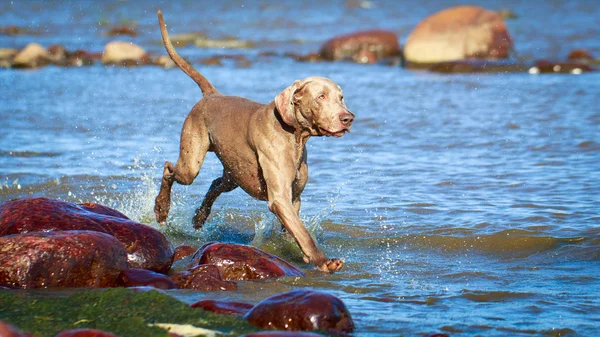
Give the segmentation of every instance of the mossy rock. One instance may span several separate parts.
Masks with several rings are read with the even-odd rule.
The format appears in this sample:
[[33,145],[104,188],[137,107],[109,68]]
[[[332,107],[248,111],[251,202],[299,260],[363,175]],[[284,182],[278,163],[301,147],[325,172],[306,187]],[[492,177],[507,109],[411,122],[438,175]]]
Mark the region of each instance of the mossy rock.
[[122,337],[157,336],[168,337],[167,332],[161,328],[148,326],[150,324],[168,323],[175,324],[187,324],[206,329],[213,330],[218,334],[226,334],[234,336],[250,332],[257,331],[249,323],[238,317],[215,314],[201,309],[193,309],[187,304],[159,291],[142,291],[123,288],[110,288],[79,291],[62,296],[54,292],[38,291],[30,292],[11,290],[0,290],[0,319],[28,332],[44,337],[51,337],[65,330],[79,328],[90,328],[104,330]]

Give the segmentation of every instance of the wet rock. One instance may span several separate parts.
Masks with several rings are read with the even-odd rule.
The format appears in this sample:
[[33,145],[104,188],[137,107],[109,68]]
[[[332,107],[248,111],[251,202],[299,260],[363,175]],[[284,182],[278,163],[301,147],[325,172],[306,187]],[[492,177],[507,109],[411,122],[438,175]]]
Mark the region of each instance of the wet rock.
[[138,34],[134,27],[132,27],[125,25],[121,25],[123,26],[117,26],[110,28],[106,34],[108,36],[114,37],[115,36],[127,36],[136,37]]
[[0,320],[0,337],[35,337],[34,335],[27,333],[26,333],[11,325],[5,322]]
[[77,50],[73,52],[68,53],[66,61],[66,66],[73,66],[77,67],[93,65],[95,61],[102,57],[84,50]]
[[183,289],[193,289],[203,291],[221,291],[236,290],[238,285],[234,282],[223,280],[223,279],[216,265],[207,264],[205,265],[196,266],[185,271],[178,272],[171,276],[171,278],[178,288]]
[[177,288],[175,284],[170,278],[163,274],[157,273],[149,270],[134,268],[128,269],[122,271],[119,276],[120,285],[126,287],[147,287],[145,286],[153,287],[159,289],[172,289]]
[[75,329],[71,330],[67,330],[62,332],[55,336],[56,337],[118,337],[118,336],[109,332],[104,331],[95,329]]
[[323,337],[323,335],[311,332],[289,331],[264,331],[243,335],[239,337]]
[[12,66],[12,62],[15,56],[17,55],[18,51],[17,49],[7,48],[0,48],[0,67],[3,68],[9,68]]
[[595,59],[589,52],[589,51],[581,49],[577,49],[570,52],[567,58],[570,62],[592,63],[596,60]]
[[144,49],[137,45],[130,42],[118,41],[114,41],[106,44],[102,57],[102,62],[106,65],[134,66],[139,65],[149,64],[150,60]]
[[197,249],[193,247],[186,245],[180,245],[174,249],[173,262],[178,261],[183,259],[186,257],[191,255],[195,253]]
[[232,315],[238,315],[242,316],[246,314],[251,308],[252,310],[253,305],[248,303],[228,301],[208,300],[202,300],[191,305],[192,308],[200,308],[209,311],[221,314]]
[[66,59],[68,52],[64,46],[60,45],[50,45],[52,46],[48,47],[48,52],[50,56],[51,62],[57,65],[66,65]]
[[24,27],[20,27],[15,25],[10,25],[8,26],[0,27],[0,35],[16,36],[19,35],[36,35],[39,33],[34,31],[33,31],[28,28]]
[[529,74],[545,74],[549,73],[560,74],[573,74],[577,75],[586,72],[590,72],[595,70],[591,66],[577,62],[554,62],[546,60],[542,60],[535,62],[535,65],[529,69]]
[[325,293],[311,290],[295,290],[267,298],[252,308],[245,316],[250,323],[261,328],[272,329],[309,331],[314,330],[352,332],[354,328],[354,324],[350,314],[343,302],[336,297]]
[[161,55],[161,56],[153,60],[153,64],[161,67],[165,69],[170,69],[176,67],[176,65],[174,61],[167,55]]
[[436,13],[426,18],[415,27],[408,37],[404,50],[404,55],[408,63],[432,63],[461,60],[469,58],[498,59],[507,58],[513,47],[513,43],[502,18],[499,14],[476,6],[457,6]]
[[526,65],[510,62],[490,60],[475,60],[471,60],[442,62],[434,64],[428,67],[429,71],[448,74],[453,73],[504,73],[527,72],[530,67]]
[[321,58],[325,60],[335,61],[342,60],[353,60],[359,63],[375,63],[377,60],[390,57],[399,57],[401,54],[401,48],[396,34],[392,31],[380,30],[370,30],[366,31],[362,31],[332,38],[323,44],[319,53]]
[[212,264],[217,266],[223,279],[226,280],[245,280],[275,278],[286,276],[305,276],[304,272],[278,257],[251,246],[228,243],[211,242],[204,245],[193,255],[190,267],[197,265]]
[[211,57],[203,58],[199,60],[199,63],[206,66],[223,66],[222,59],[221,57],[217,56],[213,56]]
[[29,43],[25,48],[15,55],[12,65],[15,68],[36,68],[43,67],[50,64],[52,60],[51,56],[45,48],[40,45],[36,43]]
[[173,252],[168,241],[162,233],[152,227],[127,219],[124,215],[113,210],[109,210],[104,206],[93,206],[89,204],[79,205],[46,198],[31,198],[6,201],[0,205],[0,236],[38,231],[89,230],[107,233],[117,238],[125,247],[129,264],[131,268],[147,269],[161,273],[168,273],[172,262]]
[[111,235],[93,231],[63,231],[59,232],[34,232],[23,234],[0,236],[0,284],[26,289],[37,288],[76,287],[111,287],[117,285],[119,273],[127,268],[127,256],[123,244]]
[[283,56],[288,57],[296,60],[296,61],[313,63],[315,62],[324,61],[319,53],[311,53],[304,55],[288,52],[287,52],[283,54],[285,55]]

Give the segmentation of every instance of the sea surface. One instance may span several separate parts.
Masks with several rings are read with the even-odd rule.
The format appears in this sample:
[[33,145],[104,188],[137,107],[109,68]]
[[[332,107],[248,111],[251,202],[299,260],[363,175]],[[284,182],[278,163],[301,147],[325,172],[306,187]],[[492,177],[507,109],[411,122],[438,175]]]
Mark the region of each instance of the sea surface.
[[[178,69],[167,70],[152,66],[129,68],[95,66],[78,68],[48,67],[31,71],[0,69],[0,201],[40,195],[72,202],[96,202],[117,208],[133,219],[162,230],[175,245],[184,243],[196,246],[214,240],[251,244],[278,254],[307,271],[309,277],[241,283],[239,291],[211,293],[178,290],[168,292],[189,304],[206,297],[255,303],[273,294],[301,287],[330,292],[345,301],[356,323],[356,336],[421,336],[441,331],[452,336],[595,336],[600,335],[600,74],[566,75],[494,74],[442,75],[384,65],[361,65],[350,63],[303,63],[282,55],[287,52],[302,54],[316,51],[327,38],[363,29],[380,28],[396,31],[402,43],[420,19],[462,1],[359,1],[368,8],[349,6],[350,2],[326,0],[315,2],[283,1],[57,1],[7,1],[0,3],[0,24],[26,26],[38,35],[0,36],[0,47],[23,48],[28,42],[101,52],[108,41],[106,24],[135,23],[140,36],[117,38],[135,42],[155,55],[164,54],[155,13],[161,7],[171,34],[202,32],[212,38],[232,37],[254,42],[257,47],[245,49],[206,49],[189,46],[178,48],[222,93],[242,96],[265,103],[297,79],[315,75],[330,77],[343,88],[347,105],[357,116],[350,133],[341,138],[311,138],[307,144],[310,179],[303,195],[301,218],[328,256],[345,259],[344,270],[328,276],[301,262],[299,249],[287,238],[279,235],[277,221],[264,202],[255,201],[240,189],[220,196],[204,229],[193,231],[191,219],[213,179],[221,175],[221,165],[212,153],[208,156],[196,181],[191,186],[174,185],[172,211],[166,227],[154,222],[153,205],[165,160],[176,161],[183,118],[202,95],[196,84]],[[491,10],[510,9],[519,17],[505,21],[515,42],[515,56],[525,60],[544,59],[564,60],[571,49],[583,48],[600,58],[600,5],[590,0],[541,1],[471,1]],[[243,69],[226,60],[223,66],[203,66],[198,59],[222,54],[247,56],[252,66]]]

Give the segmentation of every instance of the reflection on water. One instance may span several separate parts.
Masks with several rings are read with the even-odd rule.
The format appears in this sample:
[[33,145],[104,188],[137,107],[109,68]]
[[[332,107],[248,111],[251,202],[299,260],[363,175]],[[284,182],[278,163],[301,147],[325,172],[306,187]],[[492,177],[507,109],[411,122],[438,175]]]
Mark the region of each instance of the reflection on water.
[[[600,145],[599,74],[579,76],[483,75],[443,76],[378,65],[365,66],[343,63],[298,63],[282,57],[259,58],[259,51],[313,51],[330,35],[375,26],[396,30],[402,38],[423,17],[450,4],[442,0],[407,6],[375,1],[373,10],[349,9],[336,2],[324,2],[325,14],[300,6],[298,15],[289,17],[291,2],[263,7],[233,2],[190,12],[188,3],[160,4],[175,32],[205,31],[216,36],[230,35],[261,42],[256,49],[240,51],[253,61],[252,68],[198,66],[220,91],[266,102],[296,79],[314,75],[328,76],[343,87],[348,107],[357,114],[352,133],[338,139],[313,138],[308,142],[310,179],[303,196],[302,218],[329,255],[346,259],[345,270],[332,276],[309,270],[308,278],[242,284],[238,292],[218,294],[174,291],[174,295],[190,303],[206,297],[257,302],[267,296],[296,287],[314,287],[341,296],[354,316],[359,336],[419,335],[440,331],[459,336],[595,335],[599,332],[600,252]],[[184,117],[201,95],[195,84],[179,71],[147,67],[129,69],[96,67],[74,69],[50,67],[34,71],[0,71],[0,201],[27,196],[44,196],[79,202],[94,201],[115,207],[134,219],[157,227],[152,210],[164,161],[177,159],[179,133]],[[280,237],[277,223],[263,202],[253,200],[238,189],[219,198],[204,229],[194,232],[190,220],[212,180],[221,174],[221,165],[211,153],[193,186],[175,186],[169,226],[161,228],[175,245],[182,242],[198,246],[212,239],[254,244],[303,266],[297,247],[287,237]],[[570,49],[583,46],[600,55],[597,22],[599,7],[587,1],[529,3],[489,1],[480,3],[491,9],[508,7],[519,14],[519,19],[507,22],[520,55],[562,59]],[[53,2],[44,13],[35,12],[35,24],[50,31],[39,36],[0,37],[0,46],[20,47],[33,39],[45,45],[58,42],[73,48],[100,50],[109,39],[101,35],[96,24],[99,19],[131,18],[138,22],[141,33],[136,42],[157,54],[162,53],[154,14],[157,5],[135,6],[128,2],[115,5],[94,2],[68,5]],[[4,24],[30,25],[26,4],[16,4],[0,15]],[[228,51],[185,48],[179,51],[190,59]],[[72,15],[67,28],[61,18]]]

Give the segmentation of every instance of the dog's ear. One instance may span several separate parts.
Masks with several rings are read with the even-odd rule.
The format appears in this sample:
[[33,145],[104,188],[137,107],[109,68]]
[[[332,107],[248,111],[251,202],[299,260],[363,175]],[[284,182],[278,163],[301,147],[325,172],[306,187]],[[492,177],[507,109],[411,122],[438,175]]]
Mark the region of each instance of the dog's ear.
[[285,89],[275,97],[274,101],[276,107],[279,112],[284,123],[290,126],[295,127],[297,126],[298,122],[295,115],[295,110],[294,106],[295,100],[295,96],[304,86],[309,81],[301,80],[303,81],[297,80],[290,86]]

